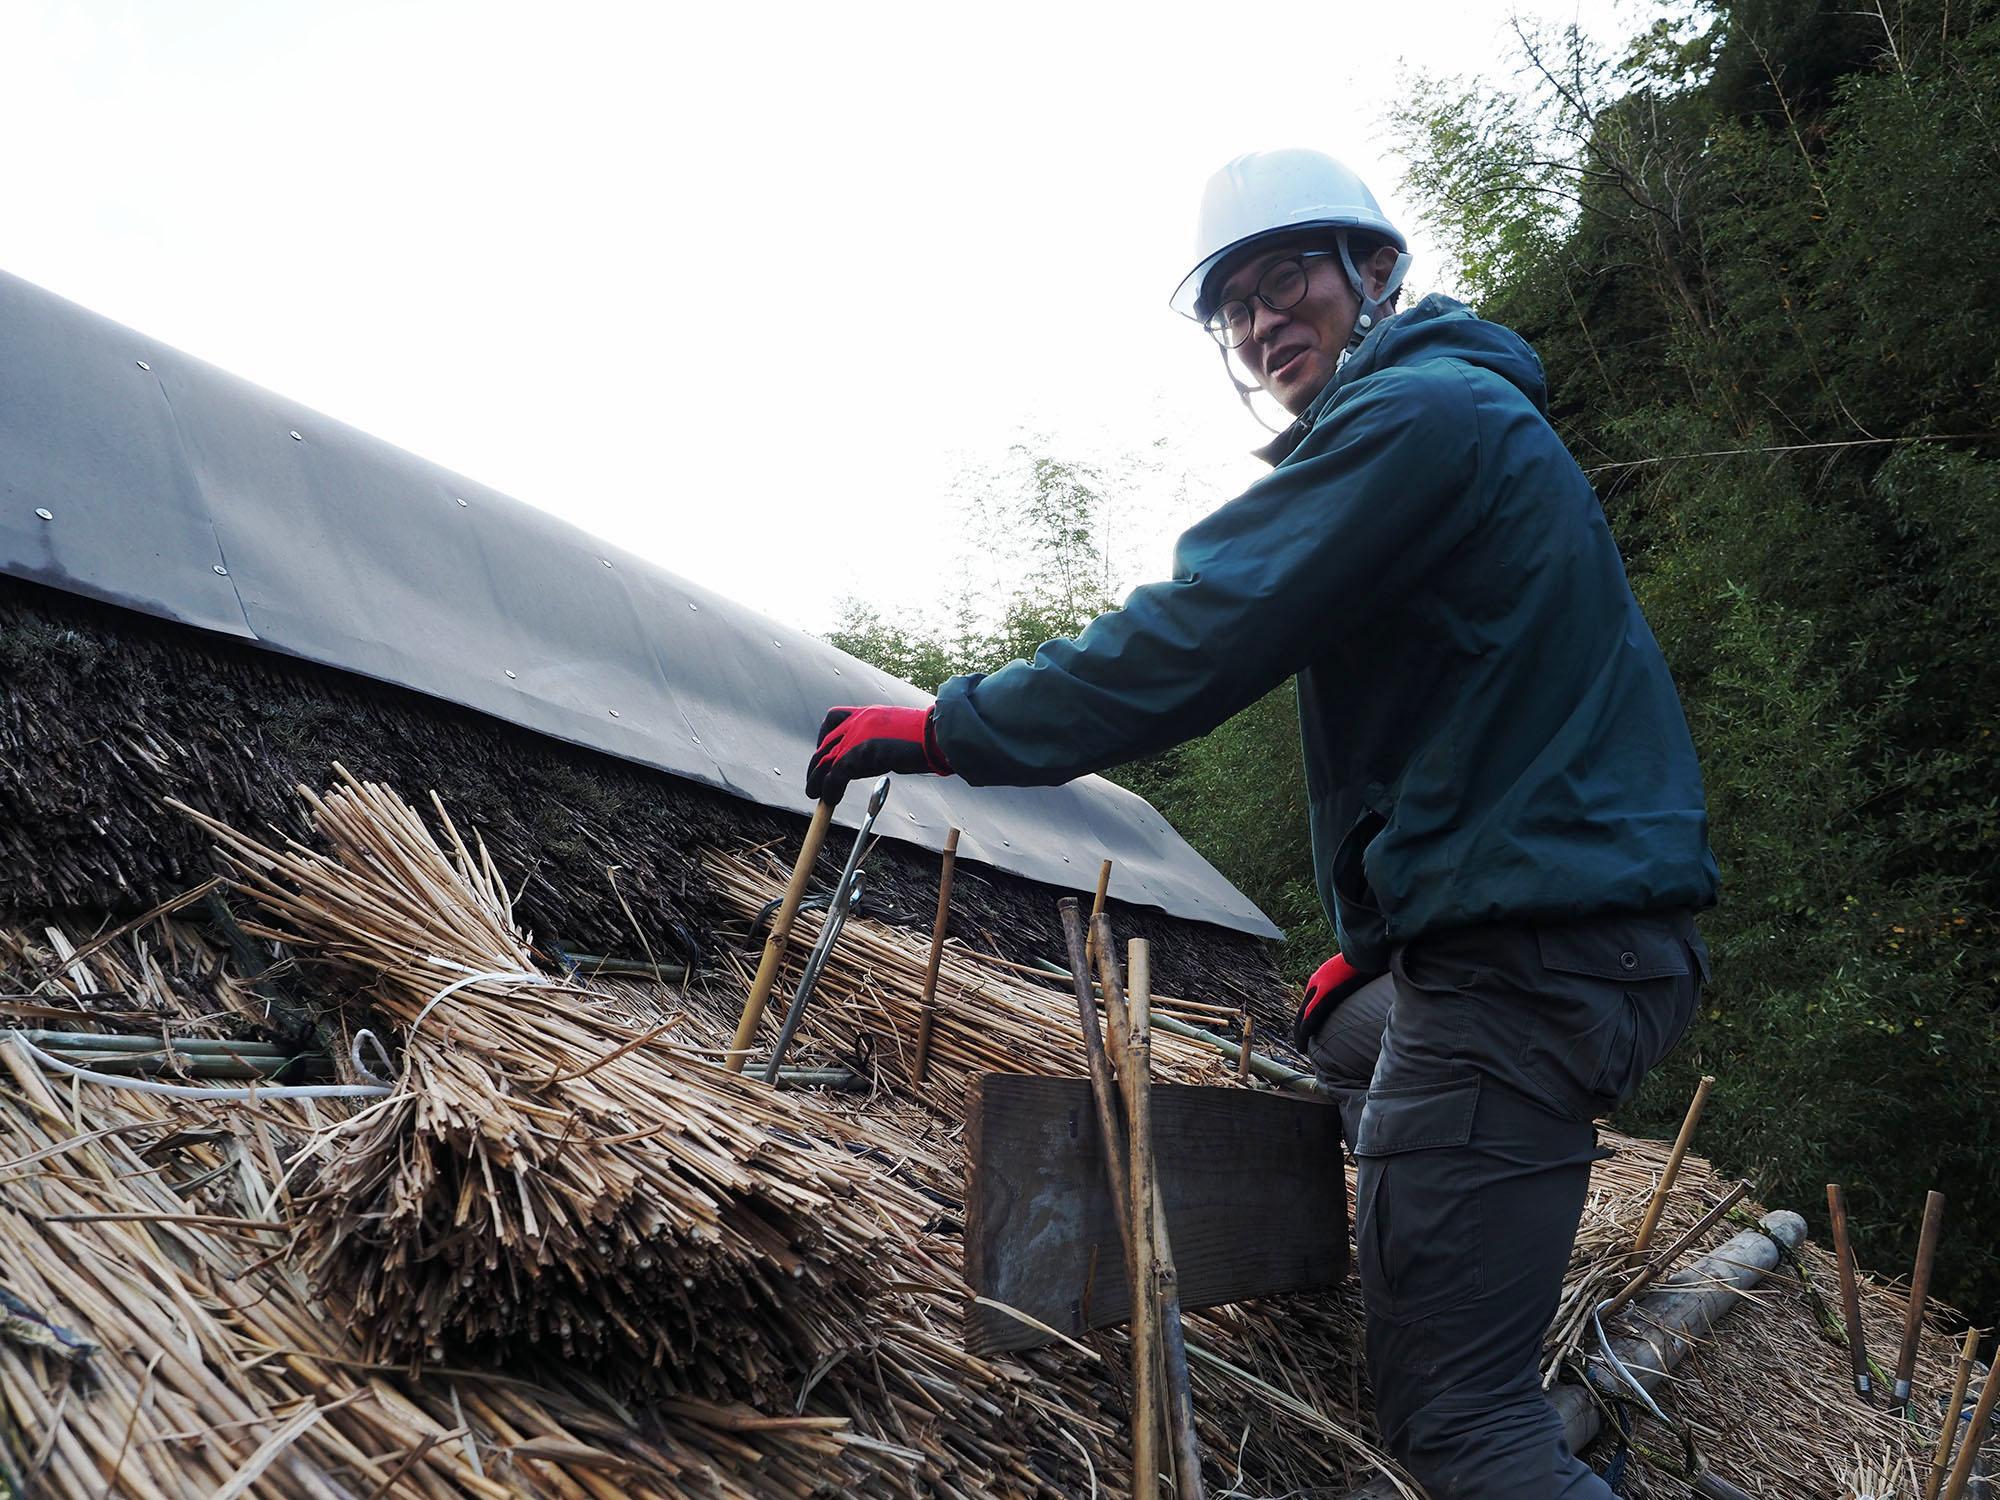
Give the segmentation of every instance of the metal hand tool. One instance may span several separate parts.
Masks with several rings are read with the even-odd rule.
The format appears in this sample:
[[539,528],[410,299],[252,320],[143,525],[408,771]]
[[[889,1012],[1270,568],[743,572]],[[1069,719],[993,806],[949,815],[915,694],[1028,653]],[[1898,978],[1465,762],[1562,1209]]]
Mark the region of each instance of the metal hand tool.
[[886,774],[878,779],[869,800],[867,810],[827,911],[820,937],[808,958],[765,1071],[765,1082],[775,1084],[782,1058],[799,1025],[807,1003],[848,914],[862,891],[860,865],[869,845],[874,824],[889,795],[891,777]]

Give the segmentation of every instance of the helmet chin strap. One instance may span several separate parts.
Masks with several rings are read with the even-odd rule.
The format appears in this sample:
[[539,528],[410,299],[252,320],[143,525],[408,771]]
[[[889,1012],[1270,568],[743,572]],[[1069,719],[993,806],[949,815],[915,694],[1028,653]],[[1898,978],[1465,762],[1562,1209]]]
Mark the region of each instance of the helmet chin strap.
[[1241,381],[1229,359],[1230,351],[1225,347],[1217,345],[1224,362],[1225,372],[1245,409],[1256,421],[1268,431],[1275,434],[1289,430],[1289,426],[1283,427],[1273,426],[1254,405],[1251,398],[1261,388]]
[[1382,319],[1382,309],[1393,302],[1401,287],[1413,259],[1408,252],[1400,251],[1379,296],[1370,297],[1364,280],[1351,257],[1347,233],[1341,232],[1336,237],[1340,260],[1350,285],[1361,305],[1342,357],[1343,363]]

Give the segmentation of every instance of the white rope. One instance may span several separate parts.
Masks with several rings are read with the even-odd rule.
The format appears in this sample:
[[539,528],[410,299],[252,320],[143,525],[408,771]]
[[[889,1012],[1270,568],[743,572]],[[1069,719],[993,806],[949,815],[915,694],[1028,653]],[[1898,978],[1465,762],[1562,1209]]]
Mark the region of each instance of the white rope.
[[1610,1339],[1601,1321],[1601,1313],[1614,1299],[1605,1299],[1594,1307],[1591,1315],[1600,1343],[1600,1351],[1603,1358],[1652,1415],[1664,1424],[1673,1427],[1673,1423],[1654,1401],[1650,1393],[1613,1351]]
[[[371,1083],[389,1084],[393,1081],[394,1065],[384,1044],[373,1030],[364,1028],[354,1034],[350,1047],[350,1060],[355,1073]],[[364,1042],[371,1048],[380,1065],[379,1072],[362,1058]]]
[[151,1079],[102,1073],[70,1064],[41,1050],[18,1029],[9,1029],[5,1034],[29,1056],[44,1067],[100,1085],[178,1098],[224,1100],[244,1100],[290,1098],[348,1098],[385,1096],[393,1091],[387,1084],[274,1085],[266,1087],[201,1086],[166,1083]]

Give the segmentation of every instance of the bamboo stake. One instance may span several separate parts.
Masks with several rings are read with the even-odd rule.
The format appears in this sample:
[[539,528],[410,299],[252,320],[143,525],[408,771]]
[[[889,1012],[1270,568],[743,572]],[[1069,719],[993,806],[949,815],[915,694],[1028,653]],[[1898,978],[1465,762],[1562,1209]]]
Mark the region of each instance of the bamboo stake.
[[1254,1027],[1254,1016],[1246,1010],[1242,1019],[1240,1050],[1236,1060],[1236,1080],[1239,1085],[1247,1085],[1250,1072]]
[[1865,1401],[1871,1398],[1872,1384],[1860,1316],[1858,1288],[1855,1266],[1849,1246],[1844,1194],[1839,1184],[1829,1183],[1826,1189],[1846,1327],[1855,1387],[1858,1395]]
[[912,1071],[913,1080],[919,1087],[927,1081],[931,1041],[935,1022],[935,994],[948,922],[956,855],[960,832],[956,826],[948,831],[941,858],[939,891],[928,959],[920,999]]
[[1106,1039],[1113,1068],[1122,1081],[1126,1065],[1126,1047],[1129,1034],[1129,1019],[1124,981],[1119,968],[1113,934],[1107,917],[1100,912],[1092,918],[1090,932],[1095,945],[1093,951],[1105,1013]]
[[1931,1189],[1927,1195],[1916,1258],[1909,1289],[1902,1340],[1895,1369],[1894,1400],[1906,1404],[1911,1398],[1912,1382],[1922,1328],[1922,1317],[1935,1257],[1945,1200],[1940,1192]]
[[2000,1372],[1990,1365],[1983,1380],[1979,1398],[1961,1443],[1948,1480],[1942,1494],[1942,1500],[1960,1500],[1966,1490],[1974,1464],[1983,1446],[1996,1395],[2000,1393]]
[[780,970],[795,919],[812,870],[829,827],[834,804],[823,799],[817,804],[781,904],[773,920],[753,984],[741,1015],[726,1064],[728,1072],[742,1073],[754,1034]]
[[[1136,1276],[1131,1285],[1131,1335],[1134,1378],[1132,1493],[1136,1500],[1150,1500],[1158,1494],[1158,1459],[1155,1443],[1162,1408],[1155,1367],[1160,1358],[1161,1316],[1154,1165],[1152,1155],[1150,1106],[1149,951],[1144,941],[1133,941],[1130,951],[1129,1023],[1121,1079],[1128,1125],[1130,1234],[1136,1250]],[[1112,953],[1107,925],[1099,953]]]
[[1946,1406],[1936,1447],[1922,1495],[1922,1500],[1937,1500],[1961,1421],[1963,1401],[1975,1360],[1979,1331],[1969,1326],[1964,1334],[1949,1401]]
[[1646,1250],[1656,1229],[1668,1195],[1676,1180],[1684,1157],[1715,1081],[1713,1076],[1703,1075],[1700,1080],[1653,1196],[1632,1247],[1634,1255]]
[[1059,915],[1072,965],[1080,1020],[1111,1198],[1118,1209],[1117,1220],[1129,1278],[1136,1264],[1135,1249],[1125,1205],[1129,1202],[1129,1184],[1124,1133],[1119,1111],[1119,1102],[1100,1031],[1096,1001],[1084,956],[1086,941],[1079,916],[1079,901],[1072,896],[1058,901]]
[[1136,1168],[1142,1159],[1152,1211],[1150,1226],[1152,1295],[1156,1303],[1161,1350],[1165,1367],[1167,1424],[1173,1450],[1177,1500],[1204,1500],[1200,1441],[1196,1426],[1178,1284],[1164,1204],[1158,1192],[1156,1165],[1150,1133],[1150,950],[1147,941],[1134,939],[1129,945],[1130,1009],[1133,1030],[1132,1069],[1127,1091],[1135,1104],[1127,1110],[1132,1121]]
[[1094,961],[1099,951],[1096,926],[1099,918],[1103,915],[1113,861],[1107,858],[1101,862],[1087,931],[1086,952],[1090,960]]

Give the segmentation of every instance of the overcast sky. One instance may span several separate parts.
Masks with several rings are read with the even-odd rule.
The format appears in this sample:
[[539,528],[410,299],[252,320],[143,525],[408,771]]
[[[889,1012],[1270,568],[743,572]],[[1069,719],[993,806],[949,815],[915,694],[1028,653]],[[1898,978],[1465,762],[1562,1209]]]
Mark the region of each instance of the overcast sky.
[[[1416,241],[1418,289],[1446,285],[1398,187],[1384,129],[1401,59],[1447,74],[1493,69],[1502,57],[1506,5],[1433,1],[1240,8],[1146,5],[505,4],[492,0],[0,0],[0,267],[243,376],[519,497],[801,627],[824,630],[842,593],[895,605],[934,601],[960,544],[949,497],[954,482],[1031,430],[1066,454],[1151,453],[1161,496],[1122,542],[1138,579],[1165,573],[1173,531],[1259,472],[1242,454],[1262,436],[1231,395],[1209,342],[1165,304],[1192,257],[1193,209],[1208,173],[1241,150],[1300,143],[1332,152],[1360,171]],[[1637,24],[1614,0],[1523,0],[1522,11],[1616,35]]]

